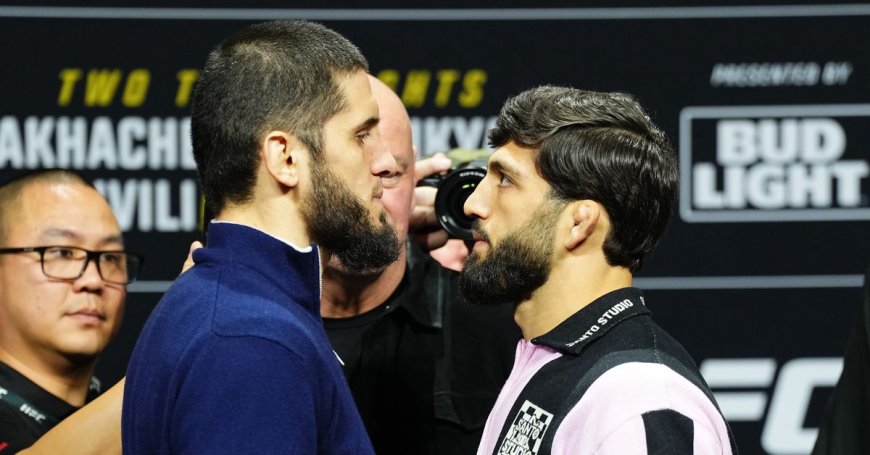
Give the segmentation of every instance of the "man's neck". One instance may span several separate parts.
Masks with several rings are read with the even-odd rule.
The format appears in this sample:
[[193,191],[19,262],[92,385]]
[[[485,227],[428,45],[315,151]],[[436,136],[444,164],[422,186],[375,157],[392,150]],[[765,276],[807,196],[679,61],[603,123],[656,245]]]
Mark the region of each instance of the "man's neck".
[[516,308],[515,319],[522,331],[524,339],[529,340],[547,333],[574,314],[605,294],[632,285],[632,273],[624,267],[602,266],[587,270],[574,264],[564,263],[553,268],[546,283],[535,291],[529,299],[522,302]]
[[74,364],[65,357],[55,353],[46,358],[34,354],[28,356],[14,355],[7,349],[0,347],[0,360],[4,363],[42,388],[73,406],[80,407],[84,405],[95,366],[95,359],[81,364]]
[[215,220],[240,224],[252,227],[291,244],[299,248],[304,248],[311,244],[311,239],[307,231],[304,218],[295,205],[289,204],[279,199],[274,199],[241,205],[230,205],[224,208]]
[[321,298],[321,315],[325,318],[345,318],[355,316],[369,311],[384,303],[398,287],[404,276],[407,260],[406,251],[399,254],[399,259],[377,275],[361,277],[352,275],[327,267],[324,272],[323,283],[323,292]]

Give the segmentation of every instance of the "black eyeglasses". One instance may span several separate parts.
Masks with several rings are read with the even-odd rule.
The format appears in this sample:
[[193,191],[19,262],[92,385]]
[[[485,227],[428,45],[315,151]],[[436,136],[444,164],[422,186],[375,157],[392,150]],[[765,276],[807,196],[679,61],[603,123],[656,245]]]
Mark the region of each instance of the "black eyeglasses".
[[122,251],[91,251],[77,247],[61,246],[44,246],[40,247],[0,248],[0,254],[39,253],[43,274],[49,278],[61,280],[75,280],[83,275],[88,265],[92,260],[96,264],[99,275],[106,283],[121,284],[127,284],[135,281],[140,266],[144,259],[138,254]]

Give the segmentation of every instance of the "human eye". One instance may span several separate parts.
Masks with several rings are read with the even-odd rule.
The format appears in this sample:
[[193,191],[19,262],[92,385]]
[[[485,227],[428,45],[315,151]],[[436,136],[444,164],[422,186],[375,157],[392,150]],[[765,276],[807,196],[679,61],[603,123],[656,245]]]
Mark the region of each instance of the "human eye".
[[365,143],[367,140],[371,138],[373,134],[372,134],[371,130],[364,130],[356,134],[356,136],[357,140],[361,143]]
[[47,260],[77,260],[81,255],[78,249],[70,247],[50,247],[45,250],[44,257]]
[[124,254],[117,252],[103,252],[101,255],[101,260],[103,263],[115,265],[122,264],[124,261]]
[[498,186],[501,187],[505,187],[513,185],[514,183],[507,175],[503,174],[501,174],[499,180]]

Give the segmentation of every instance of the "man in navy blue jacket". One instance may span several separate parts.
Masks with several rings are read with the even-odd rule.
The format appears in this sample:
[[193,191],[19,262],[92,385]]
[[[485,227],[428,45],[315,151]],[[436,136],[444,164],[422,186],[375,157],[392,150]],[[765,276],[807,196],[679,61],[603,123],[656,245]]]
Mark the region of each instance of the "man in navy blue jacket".
[[193,253],[197,266],[182,275],[164,297],[145,326],[129,364],[122,417],[122,436],[124,453],[271,453],[365,454],[373,453],[338,363],[323,330],[319,314],[321,269],[332,253],[349,269],[362,271],[382,268],[396,259],[399,249],[395,231],[388,225],[380,199],[383,190],[381,178],[395,173],[396,164],[377,137],[378,109],[366,75],[367,63],[356,47],[335,32],[319,25],[296,20],[253,25],[224,40],[210,55],[192,99],[192,134],[194,155],[206,200],[216,217],[209,227],[208,246]]

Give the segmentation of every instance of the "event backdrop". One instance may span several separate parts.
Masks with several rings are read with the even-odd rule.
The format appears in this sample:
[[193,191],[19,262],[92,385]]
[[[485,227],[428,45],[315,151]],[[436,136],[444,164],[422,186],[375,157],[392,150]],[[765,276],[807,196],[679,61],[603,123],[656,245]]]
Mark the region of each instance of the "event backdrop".
[[38,167],[73,167],[92,179],[111,203],[125,232],[129,248],[147,256],[141,281],[131,286],[123,331],[101,361],[98,373],[109,384],[120,378],[143,321],[178,272],[191,240],[198,238],[198,189],[188,136],[190,91],[210,48],[229,33],[252,22],[285,17],[318,20],[348,36],[368,56],[372,72],[397,90],[412,115],[415,142],[424,156],[456,147],[486,148],[486,133],[505,98],[541,83],[635,93],[677,146],[681,170],[681,192],[669,234],[637,279],[660,323],[687,346],[716,394],[744,454],[809,452],[823,408],[842,367],[841,357],[861,294],[862,273],[870,260],[870,15],[870,4],[703,5],[687,2],[661,6],[608,7],[601,1],[576,9],[549,2],[526,8],[471,8],[472,2],[441,9],[392,9],[387,1],[344,9],[263,1],[239,10],[220,3],[160,2],[132,9],[133,2],[92,2],[85,6],[44,7],[29,2],[0,6],[0,178]]

